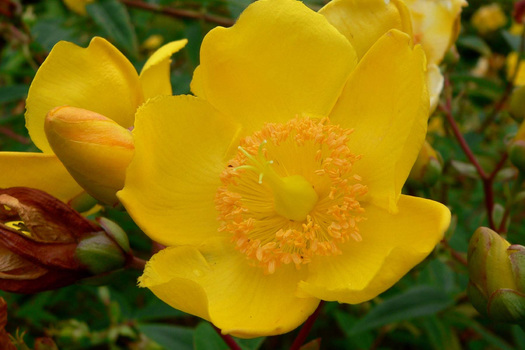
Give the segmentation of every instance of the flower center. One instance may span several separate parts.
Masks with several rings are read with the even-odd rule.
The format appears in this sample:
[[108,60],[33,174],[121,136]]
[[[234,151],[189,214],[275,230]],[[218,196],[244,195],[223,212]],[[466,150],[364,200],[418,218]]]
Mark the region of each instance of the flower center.
[[228,165],[221,175],[222,186],[218,190],[216,196],[216,207],[219,213],[220,231],[230,233],[237,249],[247,255],[251,262],[263,268],[266,273],[273,273],[280,264],[294,263],[297,268],[310,262],[313,257],[342,254],[339,245],[350,240],[361,241],[357,223],[362,220],[364,210],[357,199],[367,193],[367,188],[360,183],[361,178],[353,172],[352,166],[360,157],[351,153],[347,145],[351,130],[330,124],[328,119],[296,118],[284,124],[267,124],[260,130],[242,140],[235,157],[229,161]]

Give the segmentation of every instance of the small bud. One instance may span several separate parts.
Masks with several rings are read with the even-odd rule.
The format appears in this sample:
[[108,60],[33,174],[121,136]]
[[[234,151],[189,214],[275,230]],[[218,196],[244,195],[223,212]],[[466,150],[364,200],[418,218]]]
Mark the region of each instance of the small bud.
[[76,251],[76,257],[93,275],[97,275],[120,268],[126,263],[126,258],[119,246],[109,237],[105,233],[99,232],[90,237],[82,240],[78,245]]
[[467,290],[471,303],[480,313],[496,321],[516,323],[525,321],[525,296],[523,287],[525,276],[525,247],[510,244],[495,232],[485,227],[482,227],[475,231],[469,243],[468,254],[469,286]]
[[525,21],[525,0],[518,0],[514,5],[514,9],[513,16],[516,23],[523,24]]
[[5,328],[7,324],[7,304],[4,299],[0,296],[0,349],[5,350],[17,350],[17,347],[11,342],[10,337]]
[[93,197],[105,203],[113,205],[119,203],[115,193],[123,188],[126,169],[130,162],[134,152],[134,146],[132,134],[129,130],[124,128],[112,120],[94,112],[74,107],[64,106],[52,109],[46,117],[45,126],[46,135],[53,150],[75,180]]
[[525,172],[525,122],[523,122],[518,130],[516,135],[509,145],[509,149],[508,151],[509,155],[509,159],[513,165],[517,167],[520,172]]
[[515,88],[512,93],[510,98],[509,107],[509,111],[514,118],[521,121],[525,119],[525,86],[520,86]]
[[124,230],[120,226],[114,222],[104,217],[101,217],[96,220],[99,224],[105,231],[120,247],[126,253],[130,252],[130,247],[128,237]]
[[44,338],[39,338],[35,339],[34,350],[59,350],[56,344],[52,339],[47,337],[42,337]]
[[419,188],[433,186],[440,178],[442,171],[442,163],[440,155],[435,151],[429,143],[426,140],[413,166],[409,175],[409,185]]
[[[97,225],[83,217],[63,202],[39,190],[20,187],[16,188],[0,189],[0,289],[11,292],[30,293],[62,287],[98,273],[122,267],[128,257],[118,244]],[[89,259],[80,259],[77,255],[80,246],[80,251],[98,251],[98,260],[95,264]]]

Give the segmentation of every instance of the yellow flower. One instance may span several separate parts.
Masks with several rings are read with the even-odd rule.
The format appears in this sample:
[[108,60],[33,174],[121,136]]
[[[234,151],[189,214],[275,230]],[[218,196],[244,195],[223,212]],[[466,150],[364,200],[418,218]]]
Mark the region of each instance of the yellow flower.
[[427,58],[429,64],[439,64],[443,59],[446,52],[455,42],[459,33],[460,25],[460,15],[463,7],[467,6],[467,2],[463,0],[404,0],[409,7],[412,18],[413,30],[416,43],[421,43],[425,51]]
[[82,15],[87,15],[86,6],[89,4],[94,2],[96,0],[63,0],[64,4],[72,11],[76,13]]
[[493,3],[488,5],[482,6],[476,10],[476,12],[472,15],[471,20],[472,25],[475,27],[480,34],[485,34],[493,32],[506,25],[507,19],[501,7],[498,3]]
[[437,107],[439,96],[443,88],[444,79],[438,67],[444,57],[446,52],[455,42],[459,33],[460,25],[460,15],[463,7],[467,5],[466,0],[404,0],[408,7],[411,15],[413,30],[414,41],[422,45],[427,57],[428,68],[427,73],[431,106],[431,112]]
[[[321,299],[350,303],[359,303],[373,298],[390,287],[431,252],[449,224],[450,211],[440,203],[401,194],[401,189],[424,141],[429,105],[424,73],[425,59],[421,46],[412,47],[409,36],[395,29],[375,36],[376,27],[363,26],[358,32],[374,41],[366,43],[355,36],[356,49],[325,17],[292,0],[260,0],[248,7],[232,28],[214,28],[204,39],[201,49],[201,64],[195,72],[192,87],[195,96],[158,97],[139,108],[134,132],[135,154],[127,172],[125,188],[117,194],[133,218],[152,239],[168,246],[149,261],[139,282],[171,306],[211,321],[224,332],[243,337],[279,334],[295,329],[315,310]],[[392,6],[380,0],[376,6]]]
[[[95,36],[87,48],[82,48],[68,42],[58,42],[38,71],[30,87],[26,107],[26,126],[33,142],[43,153],[0,152],[0,163],[4,169],[0,176],[0,187],[26,186],[43,190],[65,201],[70,199],[82,191],[77,182],[89,192],[103,201],[109,202],[116,200],[115,192],[123,187],[125,167],[110,169],[100,166],[101,163],[108,163],[118,155],[114,152],[108,152],[102,147],[99,152],[91,152],[91,158],[77,156],[72,146],[78,146],[79,137],[86,139],[85,124],[71,123],[65,139],[60,133],[65,129],[50,128],[51,140],[56,141],[54,146],[64,165],[56,157],[47,139],[44,126],[47,113],[58,106],[71,106],[61,109],[61,120],[66,120],[70,114],[74,120],[80,114],[90,118],[97,114],[98,128],[100,133],[100,119],[107,119],[120,128],[128,128],[133,126],[135,111],[146,99],[159,95],[172,95],[169,71],[170,56],[185,46],[186,40],[177,41],[166,44],[154,53],[145,64],[140,75],[120,51],[104,39]],[[118,184],[112,188],[99,191],[105,184],[104,178],[114,178]],[[91,139],[83,145],[88,147],[104,141]],[[73,177],[65,169],[64,164]]]
[[398,29],[412,36],[414,42],[422,45],[427,57],[427,83],[430,96],[430,113],[436,108],[444,80],[438,66],[446,52],[455,41],[459,32],[461,8],[467,4],[465,0],[393,0],[389,1],[365,0],[350,1],[346,0],[333,0],[319,11],[350,41],[355,48],[358,56],[361,57],[376,39],[390,29]]
[[[512,51],[507,57],[507,79],[511,80],[515,73],[516,68],[518,59],[518,53]],[[518,71],[514,80],[514,85],[521,86],[525,85],[525,65],[524,60],[521,60],[519,64]]]

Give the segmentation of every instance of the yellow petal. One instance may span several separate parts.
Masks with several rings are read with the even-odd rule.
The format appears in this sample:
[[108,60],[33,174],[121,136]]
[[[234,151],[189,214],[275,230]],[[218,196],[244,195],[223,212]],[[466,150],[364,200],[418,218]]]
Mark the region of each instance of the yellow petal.
[[198,248],[185,246],[167,248],[156,254],[148,263],[140,282],[140,286],[149,288],[161,299],[173,307],[208,320],[221,329],[223,333],[245,338],[281,334],[292,330],[299,326],[317,307],[319,300],[311,297],[300,298],[295,296],[298,282],[306,277],[306,269],[297,270],[292,266],[283,266],[272,275],[265,275],[262,269],[248,265],[246,257],[234,249],[229,241],[214,240]]
[[342,255],[316,258],[310,263],[308,280],[300,283],[300,288],[304,293],[321,299],[355,304],[370,300],[392,286],[411,269],[425,258],[442,238],[450,222],[450,210],[440,203],[420,198],[402,195],[399,201],[399,213],[391,214],[384,210],[372,205],[365,206],[365,215],[367,219],[359,224],[360,232],[363,240],[359,242],[350,241],[342,247]]
[[429,64],[427,67],[427,84],[429,92],[430,106],[429,114],[432,114],[435,110],[439,102],[439,98],[444,86],[444,78],[439,68],[436,64]]
[[420,0],[404,0],[410,10],[412,16],[414,36],[416,43],[421,43],[427,56],[428,62],[439,64],[443,58],[446,52],[455,41],[459,32],[459,25],[460,15],[462,8],[467,5],[466,0],[442,0],[438,1]]
[[[507,60],[507,77],[510,81],[511,80],[515,73],[518,58],[518,54],[515,52],[513,52],[508,55]],[[525,64],[523,60],[522,60],[519,65],[518,71],[514,80],[514,84],[518,86],[525,85]]]
[[361,58],[375,42],[385,33],[391,29],[398,29],[412,36],[411,18],[408,10],[402,1],[396,0],[389,1],[381,0],[332,0],[318,12],[325,16],[333,26],[335,26],[350,42],[355,49],[359,58]]
[[140,82],[142,86],[144,98],[145,100],[158,95],[171,95],[172,91],[170,75],[170,70],[171,56],[183,48],[187,44],[187,40],[183,39],[166,44],[153,53],[153,55],[148,59],[143,68],[140,75]]
[[[201,48],[201,64],[199,68],[199,76],[203,81],[193,85],[195,93],[203,92],[206,99],[215,107],[222,112],[233,117],[242,123],[248,133],[260,129],[264,122],[284,122],[298,115],[326,116],[333,106],[348,76],[353,69],[356,61],[355,52],[348,42],[324,17],[309,9],[300,2],[292,0],[262,0],[254,3],[247,8],[233,27],[227,29],[220,27],[214,29],[207,34]],[[195,90],[195,85],[200,87]]]
[[0,188],[19,187],[29,187],[38,189],[44,191],[61,200],[67,202],[84,191],[79,185],[78,185],[55,155],[38,153],[22,152],[0,152],[0,162],[2,170],[0,173]]
[[118,203],[115,193],[124,186],[125,171],[130,162],[134,152],[133,138],[130,131],[120,126],[114,121],[94,112],[74,107],[65,106],[55,108],[48,113],[45,123],[45,129],[48,140],[53,150],[77,182],[93,197],[107,204],[114,205]]
[[135,155],[127,171],[124,189],[118,193],[119,198],[138,225],[154,240],[166,245],[187,244],[196,244],[208,238],[219,235],[215,199],[216,191],[220,185],[220,175],[226,165],[230,143],[234,141],[239,128],[223,117],[205,101],[191,96],[161,96],[150,100],[137,111],[136,124],[133,132],[135,141]]
[[44,122],[46,114],[54,107],[68,105],[94,111],[112,119],[122,126],[127,128],[133,125],[135,109],[143,102],[143,98],[138,76],[132,64],[112,45],[104,39],[95,36],[87,48],[81,48],[71,43],[62,41],[56,44],[47,58],[38,71],[29,90],[26,108],[26,126],[33,141],[43,152],[52,152],[44,132]]
[[396,30],[392,30],[380,38],[362,59],[353,74],[349,79],[340,99],[331,114],[331,122],[347,128],[353,128],[354,132],[350,137],[349,147],[355,154],[362,155],[362,159],[354,164],[355,173],[362,177],[369,190],[368,199],[377,205],[395,211],[397,201],[404,183],[417,156],[425,137],[428,115],[429,102],[426,90],[425,65],[424,53],[419,45],[411,49],[409,36]]

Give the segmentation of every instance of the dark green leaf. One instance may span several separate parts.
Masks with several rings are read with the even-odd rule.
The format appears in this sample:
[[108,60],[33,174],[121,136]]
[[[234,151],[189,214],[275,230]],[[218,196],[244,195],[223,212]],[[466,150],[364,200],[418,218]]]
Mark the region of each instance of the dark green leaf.
[[462,46],[463,47],[468,48],[477,52],[483,56],[487,56],[487,57],[491,55],[491,50],[490,48],[484,40],[477,36],[463,36],[458,39],[457,44],[458,46]]
[[182,350],[193,350],[193,335],[194,331],[191,329],[183,327],[161,324],[139,324],[138,329],[149,338],[169,350],[173,349]]
[[99,0],[86,6],[86,9],[88,13],[99,27],[105,32],[107,36],[113,39],[115,43],[129,54],[136,56],[137,54],[137,40],[134,28],[131,23],[129,15],[125,6],[117,0]]
[[442,289],[428,286],[417,286],[401,294],[391,298],[378,305],[374,308],[350,330],[351,334],[356,334],[371,329],[377,328],[390,323],[401,321],[434,314],[445,309],[454,303],[453,301]]
[[208,322],[201,322],[196,328],[194,332],[194,350],[227,350],[228,346],[222,339]]
[[10,85],[12,86],[0,87],[0,103],[3,103],[10,102],[22,99],[26,97],[29,87],[28,85]]

